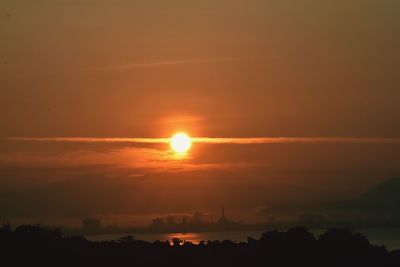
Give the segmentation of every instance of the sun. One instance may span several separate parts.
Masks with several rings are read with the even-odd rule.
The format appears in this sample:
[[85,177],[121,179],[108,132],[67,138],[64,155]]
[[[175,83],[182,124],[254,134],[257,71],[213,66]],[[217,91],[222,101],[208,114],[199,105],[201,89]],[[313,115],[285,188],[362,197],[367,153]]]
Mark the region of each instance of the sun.
[[180,154],[185,153],[191,148],[192,142],[191,138],[185,133],[181,132],[173,135],[170,141],[170,145],[173,151]]

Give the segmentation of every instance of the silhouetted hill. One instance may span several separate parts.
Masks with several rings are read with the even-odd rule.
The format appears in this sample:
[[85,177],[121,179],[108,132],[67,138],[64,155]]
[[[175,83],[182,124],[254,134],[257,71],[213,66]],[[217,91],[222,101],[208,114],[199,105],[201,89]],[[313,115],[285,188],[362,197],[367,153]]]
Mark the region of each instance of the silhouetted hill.
[[387,215],[396,216],[396,217],[400,216],[400,178],[392,178],[372,188],[357,198],[349,202],[350,207],[357,209],[369,211],[377,213],[384,213]]
[[348,214],[358,214],[362,213],[376,219],[383,220],[387,219],[392,220],[396,220],[400,219],[400,178],[393,178],[380,183],[359,196],[349,200],[323,205],[321,209],[324,209],[328,211],[345,212]]
[[362,202],[366,204],[376,204],[388,206],[395,204],[400,206],[400,178],[392,178],[372,188],[358,198],[357,201]]

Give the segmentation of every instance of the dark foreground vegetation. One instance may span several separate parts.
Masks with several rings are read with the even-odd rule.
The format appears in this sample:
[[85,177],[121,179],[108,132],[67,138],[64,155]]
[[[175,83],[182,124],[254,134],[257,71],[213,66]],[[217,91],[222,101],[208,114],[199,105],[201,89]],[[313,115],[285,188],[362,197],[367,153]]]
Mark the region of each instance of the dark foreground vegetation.
[[230,241],[214,241],[202,242],[197,245],[174,239],[171,244],[165,241],[148,242],[136,240],[131,237],[125,237],[115,241],[93,242],[81,237],[63,237],[59,230],[50,230],[37,226],[23,225],[13,230],[9,225],[4,225],[0,230],[0,265],[5,266],[329,266],[380,266],[400,266],[400,251],[388,251],[383,247],[373,246],[363,235],[344,229],[332,229],[327,231],[318,238],[303,228],[294,228],[285,232],[275,231],[266,232],[258,239],[250,239],[244,243],[234,243]]

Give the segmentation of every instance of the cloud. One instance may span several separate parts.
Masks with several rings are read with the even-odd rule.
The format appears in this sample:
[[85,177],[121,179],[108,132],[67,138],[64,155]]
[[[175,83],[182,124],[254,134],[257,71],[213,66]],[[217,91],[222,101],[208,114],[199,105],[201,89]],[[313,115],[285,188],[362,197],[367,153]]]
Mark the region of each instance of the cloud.
[[101,152],[88,150],[80,150],[47,154],[40,151],[33,151],[29,150],[16,152],[0,153],[0,168],[10,166],[28,168],[68,168],[85,167],[93,166],[95,170],[100,166],[107,166],[121,168],[126,168],[143,172],[127,175],[132,178],[143,177],[145,173],[193,171],[216,169],[228,169],[248,167],[258,165],[245,162],[240,163],[236,162],[229,163],[223,162],[199,162],[193,161],[191,157],[187,155],[179,155],[169,150],[164,150],[149,148],[125,147],[127,148],[111,149],[105,152]]
[[16,141],[39,142],[57,142],[78,143],[127,143],[150,144],[164,144],[169,142],[169,138],[108,138],[86,137],[12,137],[7,139],[10,141]]
[[247,58],[239,57],[217,57],[215,58],[209,58],[191,59],[177,60],[163,61],[143,63],[124,64],[118,65],[114,65],[102,67],[84,68],[79,70],[84,72],[97,71],[117,70],[136,69],[149,68],[158,67],[178,65],[195,64],[208,63],[220,62],[235,61],[239,61],[244,60]]
[[270,144],[293,143],[305,143],[316,144],[320,143],[322,144],[326,143],[357,144],[357,143],[364,144],[400,144],[400,138],[380,138],[358,137],[265,137],[243,138],[215,138],[202,137],[198,138],[194,138],[193,141],[199,143],[226,144]]
[[[400,144],[400,138],[370,137],[251,137],[237,138],[223,137],[219,138],[207,137],[192,137],[193,143],[213,144],[236,144],[240,145],[251,144],[274,144],[293,143],[316,144],[396,144]],[[78,137],[12,137],[6,139],[9,141],[42,142],[59,142],[82,143],[126,143],[149,144],[167,144],[171,140],[168,138],[116,138]]]

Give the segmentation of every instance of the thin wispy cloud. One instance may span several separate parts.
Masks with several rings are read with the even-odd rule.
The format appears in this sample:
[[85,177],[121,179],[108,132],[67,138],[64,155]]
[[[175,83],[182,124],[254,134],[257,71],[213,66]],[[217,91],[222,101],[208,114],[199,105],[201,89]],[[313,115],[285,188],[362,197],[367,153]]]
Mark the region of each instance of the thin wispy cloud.
[[200,143],[227,144],[268,144],[291,143],[308,143],[312,144],[325,143],[345,143],[376,144],[400,144],[400,138],[386,138],[354,137],[265,137],[243,138],[214,138],[202,137],[200,138],[194,138],[193,141]]
[[[192,138],[193,143],[216,144],[236,144],[240,145],[251,144],[274,144],[293,143],[316,144],[325,144],[334,143],[341,144],[400,144],[400,138],[370,137],[256,137],[234,138],[224,137],[220,138],[204,137],[196,137]],[[6,140],[13,141],[40,142],[59,142],[82,143],[126,143],[149,144],[165,144],[170,142],[170,138],[108,138],[86,137],[11,137]]]
[[201,58],[195,59],[173,60],[165,61],[149,62],[126,64],[115,65],[99,67],[85,68],[79,70],[81,71],[86,72],[95,71],[119,70],[136,69],[147,68],[158,67],[178,65],[194,64],[209,63],[220,62],[237,61],[241,61],[247,59],[243,57],[217,57],[215,58]]
[[6,140],[13,141],[17,141],[40,142],[58,142],[81,143],[127,143],[148,144],[157,144],[168,143],[170,139],[168,138],[108,138],[86,137],[11,137]]

